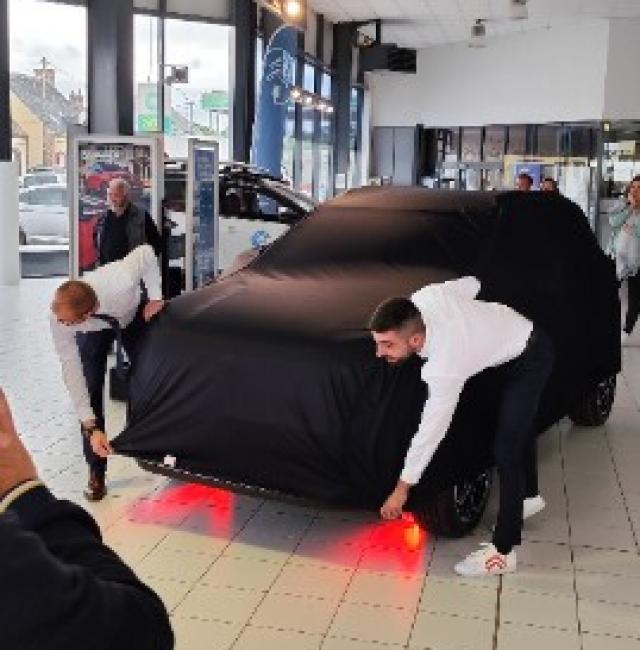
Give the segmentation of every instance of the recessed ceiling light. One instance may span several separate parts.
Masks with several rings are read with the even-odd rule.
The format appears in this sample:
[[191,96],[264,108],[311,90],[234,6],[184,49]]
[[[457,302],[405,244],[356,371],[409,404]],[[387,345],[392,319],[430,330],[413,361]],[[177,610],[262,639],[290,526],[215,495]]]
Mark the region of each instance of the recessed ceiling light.
[[522,20],[528,18],[528,13],[527,0],[510,0],[509,13],[509,18],[515,20]]

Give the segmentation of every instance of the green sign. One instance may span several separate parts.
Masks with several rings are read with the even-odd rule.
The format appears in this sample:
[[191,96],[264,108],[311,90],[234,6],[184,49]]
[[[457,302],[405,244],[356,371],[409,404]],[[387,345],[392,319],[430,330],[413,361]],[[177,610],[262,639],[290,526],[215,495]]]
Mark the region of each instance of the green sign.
[[226,91],[221,91],[213,90],[213,91],[202,93],[201,98],[201,109],[206,110],[224,111],[228,110],[228,95]]
[[153,115],[137,115],[137,132],[154,132],[158,130],[158,123],[157,116]]

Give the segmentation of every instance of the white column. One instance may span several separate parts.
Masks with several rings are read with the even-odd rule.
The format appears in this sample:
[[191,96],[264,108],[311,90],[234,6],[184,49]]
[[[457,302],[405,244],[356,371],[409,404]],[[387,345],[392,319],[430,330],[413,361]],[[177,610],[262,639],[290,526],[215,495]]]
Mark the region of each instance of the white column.
[[18,285],[20,278],[19,241],[18,183],[17,163],[10,161],[0,161],[0,286]]

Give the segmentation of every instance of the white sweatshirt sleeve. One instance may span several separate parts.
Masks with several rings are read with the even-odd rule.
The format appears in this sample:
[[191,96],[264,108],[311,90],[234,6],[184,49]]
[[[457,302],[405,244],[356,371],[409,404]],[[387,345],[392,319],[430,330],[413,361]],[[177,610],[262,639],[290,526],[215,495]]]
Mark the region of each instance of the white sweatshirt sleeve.
[[75,410],[81,422],[95,418],[95,414],[91,406],[89,394],[83,370],[79,351],[75,336],[75,331],[64,325],[59,323],[51,316],[50,323],[54,346],[61,364],[63,380],[69,393]]
[[162,300],[161,279],[159,265],[152,247],[147,243],[136,248],[123,259],[131,273],[132,277],[143,282],[147,290],[147,294],[150,300]]
[[403,482],[413,485],[418,482],[448,430],[450,425],[465,382],[456,377],[428,377],[428,384],[429,394],[424,407],[419,427],[411,442],[400,477]]

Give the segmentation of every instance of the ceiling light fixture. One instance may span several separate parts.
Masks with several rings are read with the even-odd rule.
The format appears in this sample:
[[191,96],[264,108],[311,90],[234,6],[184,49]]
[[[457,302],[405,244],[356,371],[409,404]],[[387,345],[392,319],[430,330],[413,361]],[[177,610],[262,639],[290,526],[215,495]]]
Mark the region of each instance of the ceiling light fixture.
[[527,0],[510,0],[509,11],[509,18],[513,20],[522,20],[528,18],[528,13]]
[[475,23],[472,25],[471,30],[470,38],[468,43],[469,47],[474,48],[481,48],[486,47],[486,26],[482,19],[477,19]]
[[284,12],[287,17],[295,19],[299,17],[302,12],[302,6],[299,0],[285,0],[284,5]]
[[302,30],[306,28],[307,14],[307,4],[306,0],[257,0],[258,5],[280,17],[283,22]]

